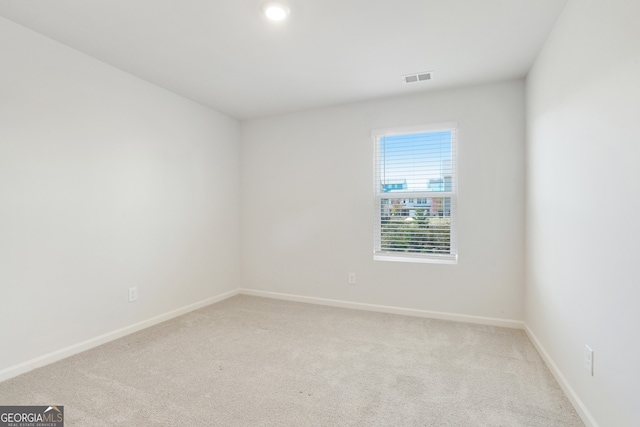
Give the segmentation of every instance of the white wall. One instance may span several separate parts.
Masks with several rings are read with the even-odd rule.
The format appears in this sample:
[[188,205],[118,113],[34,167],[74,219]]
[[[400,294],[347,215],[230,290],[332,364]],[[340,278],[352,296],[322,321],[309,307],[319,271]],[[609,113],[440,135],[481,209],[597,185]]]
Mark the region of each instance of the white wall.
[[[415,95],[303,112],[244,122],[242,128],[242,217],[242,287],[258,290],[450,313],[523,320],[524,239],[524,81],[518,81]],[[370,134],[371,129],[423,124],[455,120],[459,126],[459,265],[423,264],[373,261],[373,145]],[[350,271],[357,274],[357,284],[353,287],[346,283]]]
[[[640,115],[640,31],[637,20],[640,15],[640,3],[635,0],[570,0],[527,79],[527,257],[526,322],[599,426],[629,427],[640,425],[640,345],[638,341],[640,334],[640,202],[638,198],[640,178],[640,134],[638,126]],[[583,368],[582,359],[585,344],[593,348],[595,373],[592,378]]]
[[[0,18],[0,203],[0,372],[17,364],[239,287],[239,222],[238,217],[239,123]],[[139,288],[139,302],[128,304],[127,289],[133,285]]]

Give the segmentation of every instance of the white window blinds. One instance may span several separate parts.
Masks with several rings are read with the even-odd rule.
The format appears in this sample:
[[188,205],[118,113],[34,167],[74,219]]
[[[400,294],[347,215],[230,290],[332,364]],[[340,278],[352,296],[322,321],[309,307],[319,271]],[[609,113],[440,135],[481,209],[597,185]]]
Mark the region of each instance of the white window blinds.
[[457,198],[456,129],[455,124],[443,124],[410,131],[374,131],[375,151],[374,258],[381,260],[455,262],[457,258],[455,223]]

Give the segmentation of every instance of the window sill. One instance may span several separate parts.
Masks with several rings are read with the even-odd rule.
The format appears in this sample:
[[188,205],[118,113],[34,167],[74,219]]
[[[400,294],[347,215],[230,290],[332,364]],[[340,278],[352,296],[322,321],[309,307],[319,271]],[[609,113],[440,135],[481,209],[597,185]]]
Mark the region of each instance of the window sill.
[[391,253],[374,253],[374,261],[385,261],[400,262],[421,263],[444,264],[458,264],[457,255],[431,255],[427,256],[423,255],[415,255],[404,253],[399,254]]

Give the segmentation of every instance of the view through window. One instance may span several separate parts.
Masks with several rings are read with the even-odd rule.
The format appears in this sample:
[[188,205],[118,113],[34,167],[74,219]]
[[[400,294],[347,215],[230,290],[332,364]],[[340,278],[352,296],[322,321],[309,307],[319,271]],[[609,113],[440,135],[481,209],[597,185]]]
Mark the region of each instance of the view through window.
[[410,261],[437,261],[448,262],[455,261],[457,256],[455,233],[456,193],[457,182],[456,171],[456,130],[454,125],[449,124],[410,132],[374,132],[376,160],[375,171],[375,211],[374,258],[379,259]]

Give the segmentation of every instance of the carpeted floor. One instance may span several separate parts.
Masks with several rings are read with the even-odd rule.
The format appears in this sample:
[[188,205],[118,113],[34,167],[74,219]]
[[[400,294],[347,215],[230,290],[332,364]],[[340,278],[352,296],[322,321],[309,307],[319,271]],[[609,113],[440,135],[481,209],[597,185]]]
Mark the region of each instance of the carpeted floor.
[[584,425],[523,331],[509,329],[337,308],[246,296],[237,296],[4,382],[0,384],[0,405],[63,405],[67,427],[118,426],[435,426],[515,426],[567,427]]

